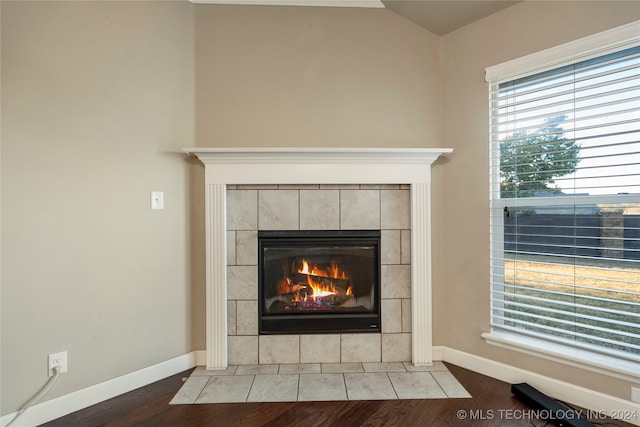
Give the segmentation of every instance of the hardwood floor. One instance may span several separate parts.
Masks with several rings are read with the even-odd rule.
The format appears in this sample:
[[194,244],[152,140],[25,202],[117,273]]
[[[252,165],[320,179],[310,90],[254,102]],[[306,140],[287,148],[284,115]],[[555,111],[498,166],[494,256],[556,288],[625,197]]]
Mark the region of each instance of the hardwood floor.
[[[45,424],[46,427],[95,426],[152,426],[156,427],[203,426],[283,426],[319,427],[336,426],[344,427],[358,426],[543,426],[547,421],[530,417],[536,414],[511,394],[510,385],[447,363],[448,368],[474,398],[468,399],[440,399],[418,400],[317,402],[204,404],[192,405],[172,405],[168,404],[183,383],[183,378],[190,374],[190,370],[173,376]],[[611,425],[631,426],[615,419]]]

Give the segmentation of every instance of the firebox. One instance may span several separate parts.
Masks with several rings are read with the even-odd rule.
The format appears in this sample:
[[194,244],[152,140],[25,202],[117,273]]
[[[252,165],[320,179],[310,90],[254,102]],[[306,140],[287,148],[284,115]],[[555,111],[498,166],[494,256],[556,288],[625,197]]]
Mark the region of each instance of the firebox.
[[258,231],[259,260],[259,334],[366,332],[381,332],[380,303],[380,230],[349,230],[323,231]]

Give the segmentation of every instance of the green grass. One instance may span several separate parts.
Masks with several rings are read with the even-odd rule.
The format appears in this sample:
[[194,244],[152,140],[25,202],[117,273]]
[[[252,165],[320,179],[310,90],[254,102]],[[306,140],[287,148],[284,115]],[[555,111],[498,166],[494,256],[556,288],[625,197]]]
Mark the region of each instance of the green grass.
[[[624,344],[640,346],[638,338],[623,335],[626,333],[640,335],[640,268],[605,268],[598,266],[551,265],[545,262],[507,260],[504,265],[505,277],[505,286],[504,309],[518,310],[518,314],[505,313],[505,317],[535,323],[526,326],[506,320],[504,324],[552,335],[569,340],[598,345],[640,355],[640,348],[633,348]],[[557,331],[551,332],[539,326],[555,327]],[[609,320],[627,323],[627,325],[612,324]],[[602,343],[601,339],[617,341],[617,343]],[[513,303],[529,304],[529,308],[518,306]],[[596,319],[583,318],[579,315],[599,317]],[[602,309],[616,310],[616,313],[603,312]],[[588,297],[606,298],[606,301],[592,299]],[[577,305],[573,307],[561,304],[562,302]],[[574,338],[575,334],[584,334],[587,336]],[[545,311],[550,310],[559,310],[559,313]],[[565,320],[568,324],[558,323]],[[580,323],[586,326],[580,326],[575,323]],[[549,284],[550,280],[556,284]]]

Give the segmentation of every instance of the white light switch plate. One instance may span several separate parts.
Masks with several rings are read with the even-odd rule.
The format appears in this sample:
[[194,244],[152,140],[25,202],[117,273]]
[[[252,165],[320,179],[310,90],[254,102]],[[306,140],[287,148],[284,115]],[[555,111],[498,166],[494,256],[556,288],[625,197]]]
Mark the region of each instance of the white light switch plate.
[[163,192],[156,191],[152,191],[154,192],[151,192],[151,209],[156,210],[160,210],[164,209],[163,196]]
[[631,399],[633,402],[640,403],[640,387],[631,387]]

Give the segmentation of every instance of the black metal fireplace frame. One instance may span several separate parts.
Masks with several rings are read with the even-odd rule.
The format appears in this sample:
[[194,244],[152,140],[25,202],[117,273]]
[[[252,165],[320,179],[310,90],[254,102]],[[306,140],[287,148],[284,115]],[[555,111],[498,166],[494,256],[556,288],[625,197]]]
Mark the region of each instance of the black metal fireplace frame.
[[[318,334],[341,333],[364,333],[381,332],[381,293],[380,230],[279,230],[275,231],[258,231],[258,297],[259,335],[288,334]],[[365,245],[374,245],[375,281],[375,292],[372,311],[368,313],[326,313],[266,314],[263,307],[265,274],[263,254],[265,247],[287,247],[293,244],[311,247],[322,243],[328,243],[346,246]]]

